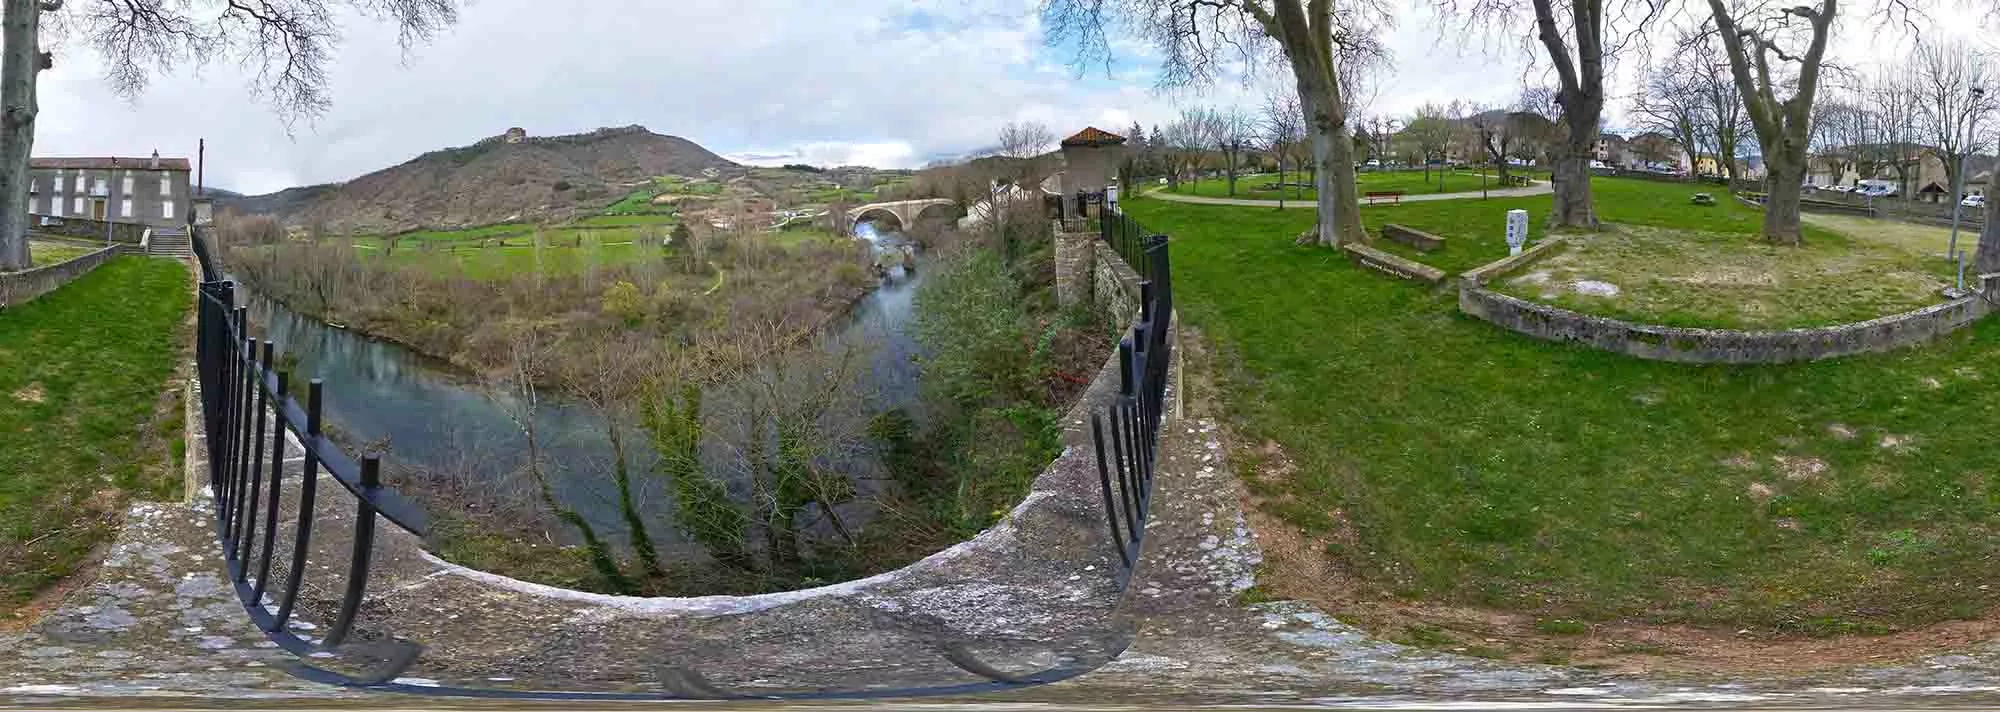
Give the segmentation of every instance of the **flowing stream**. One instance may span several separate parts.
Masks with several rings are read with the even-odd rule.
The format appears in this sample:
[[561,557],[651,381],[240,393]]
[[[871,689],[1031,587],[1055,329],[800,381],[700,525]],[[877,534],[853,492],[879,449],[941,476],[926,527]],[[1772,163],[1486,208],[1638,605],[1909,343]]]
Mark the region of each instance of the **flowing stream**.
[[[527,458],[526,441],[516,419],[525,410],[512,394],[491,389],[451,365],[397,345],[334,326],[292,310],[282,304],[239,289],[254,329],[297,359],[296,372],[324,380],[324,416],[343,443],[386,447],[385,469],[415,468],[514,489],[523,497],[534,496],[523,473]],[[873,244],[886,269],[881,285],[858,301],[844,320],[836,321],[826,348],[841,349],[859,345],[868,362],[860,374],[876,410],[917,407],[917,346],[908,328],[914,314],[914,297],[926,271],[905,268],[897,257],[905,244],[901,234],[879,232],[864,222],[856,234]],[[545,470],[557,497],[608,536],[624,531],[611,475],[613,458],[604,415],[585,405],[544,392],[532,412]],[[650,474],[657,460],[642,432],[627,427],[624,438],[635,494],[653,535],[667,552],[690,545],[673,532],[666,484]],[[705,391],[705,410],[725,407],[734,395],[726,385]],[[866,510],[841,513],[850,526],[867,516]]]

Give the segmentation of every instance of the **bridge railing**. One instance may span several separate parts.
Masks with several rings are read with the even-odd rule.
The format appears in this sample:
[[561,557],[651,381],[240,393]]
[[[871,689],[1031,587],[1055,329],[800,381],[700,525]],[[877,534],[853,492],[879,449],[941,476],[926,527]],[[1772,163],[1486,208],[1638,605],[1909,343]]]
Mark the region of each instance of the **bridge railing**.
[[1100,236],[1141,278],[1150,280],[1155,278],[1154,266],[1146,254],[1152,239],[1158,235],[1147,229],[1136,220],[1115,209],[1107,208],[1100,213],[1098,221]]

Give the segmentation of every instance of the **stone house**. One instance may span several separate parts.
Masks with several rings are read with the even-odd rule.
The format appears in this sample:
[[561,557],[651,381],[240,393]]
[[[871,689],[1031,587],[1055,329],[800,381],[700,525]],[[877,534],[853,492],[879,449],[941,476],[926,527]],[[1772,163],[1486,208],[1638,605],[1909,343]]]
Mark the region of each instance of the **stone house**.
[[63,219],[82,219],[157,227],[185,226],[195,205],[190,188],[191,163],[185,158],[161,158],[156,151],[149,157],[43,157],[30,159],[29,214],[40,223]]

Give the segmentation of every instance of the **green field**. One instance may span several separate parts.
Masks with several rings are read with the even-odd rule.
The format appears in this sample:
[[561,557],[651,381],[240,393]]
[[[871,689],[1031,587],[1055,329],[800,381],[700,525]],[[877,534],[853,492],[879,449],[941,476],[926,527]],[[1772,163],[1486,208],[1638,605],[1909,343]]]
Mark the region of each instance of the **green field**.
[[[1366,600],[1417,600],[1518,611],[1549,619],[1693,624],[1752,635],[1875,632],[1980,615],[2000,602],[2000,589],[1967,584],[2000,579],[2000,449],[1991,445],[1992,424],[2000,421],[2000,322],[1989,320],[1920,349],[1787,366],[1706,367],[1652,362],[1524,337],[1458,314],[1453,294],[1360,269],[1336,253],[1292,243],[1313,213],[1136,200],[1128,201],[1130,214],[1172,238],[1177,304],[1185,318],[1219,349],[1227,412],[1246,446],[1235,463],[1261,508],[1309,538],[1304,555],[1342,572],[1338,581],[1303,582],[1272,594],[1328,600],[1327,584]],[[1755,224],[1749,210],[1689,210],[1682,185],[1597,179],[1600,214],[1612,222],[1747,233]],[[1367,224],[1407,220],[1449,233],[1454,221],[1495,227],[1448,259],[1466,265],[1496,252],[1504,201],[1461,203],[1365,209]],[[1526,203],[1537,224],[1549,209],[1547,197]],[[1266,471],[1280,451],[1294,467]],[[1334,610],[1363,622],[1366,610]]]
[[721,194],[724,189],[723,184],[704,179],[675,176],[654,177],[650,183],[637,188],[605,209],[605,213],[614,215],[633,214],[668,214],[678,210],[674,205],[655,205],[650,201],[663,194],[699,196],[713,196]]
[[186,269],[175,261],[121,256],[69,285],[22,306],[0,311],[0,611],[10,610],[79,568],[116,527],[128,498],[167,499],[179,493],[180,470],[167,468],[170,455],[180,453],[180,407],[176,398],[165,398],[182,348],[183,319],[192,300]]
[[[1427,179],[1424,170],[1365,171],[1356,174],[1361,192],[1401,192],[1412,195],[1451,192],[1478,192],[1481,188],[1480,169],[1462,168],[1454,171],[1432,170]],[[1261,200],[1316,200],[1317,191],[1310,187],[1311,177],[1303,173],[1286,173],[1285,182],[1307,185],[1282,190],[1263,188],[1278,183],[1278,173],[1239,175],[1236,195],[1230,196],[1226,178],[1208,178],[1199,182],[1183,181],[1177,188],[1162,188],[1182,194],[1222,198],[1230,197]],[[1494,176],[1487,179],[1487,185],[1494,189],[1502,188]]]
[[[644,230],[655,230],[665,238],[668,224],[639,222],[622,226],[553,228],[543,230],[544,248],[536,250],[533,232],[471,240],[427,240],[411,242],[403,237],[392,251],[381,238],[356,239],[355,248],[364,255],[384,257],[398,264],[423,265],[435,274],[459,274],[479,280],[505,279],[517,274],[575,275],[591,268],[626,264],[649,256],[635,243]],[[799,228],[764,235],[776,244],[788,246],[811,240],[836,240],[835,236],[818,229]],[[661,246],[652,256],[671,255],[673,246]]]
[[45,266],[57,264],[88,254],[102,248],[101,246],[88,246],[64,242],[30,240],[29,244],[31,257],[36,266]]

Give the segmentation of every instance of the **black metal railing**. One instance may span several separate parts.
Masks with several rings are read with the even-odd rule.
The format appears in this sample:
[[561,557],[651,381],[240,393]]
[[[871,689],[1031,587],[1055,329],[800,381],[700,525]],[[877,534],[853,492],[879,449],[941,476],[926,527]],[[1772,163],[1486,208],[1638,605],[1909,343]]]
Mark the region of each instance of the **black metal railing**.
[[[246,307],[236,305],[236,284],[222,276],[205,241],[198,235],[191,237],[202,274],[197,313],[197,363],[208,457],[209,486],[215,501],[215,526],[227,573],[252,622],[280,647],[300,656],[335,650],[353,636],[357,614],[367,593],[379,515],[421,536],[428,521],[420,508],[381,484],[379,457],[368,454],[356,461],[323,433],[323,383],[317,378],[308,382],[303,406],[295,399],[290,374],[279,369],[276,345],[250,336]],[[294,618],[309,571],[308,558],[313,552],[320,475],[323,471],[353,495],[355,506],[345,577],[336,584],[341,591],[333,620],[317,642],[293,632]],[[274,560],[282,547],[290,552],[280,564],[280,586],[272,586]],[[398,670],[389,668],[361,676],[368,679],[389,679]],[[289,479],[298,490],[290,508],[282,491]],[[406,666],[413,654],[391,656]],[[320,630],[321,622],[298,628]]]
[[[303,659],[290,670],[310,680],[387,692],[474,698],[564,700],[776,699],[781,700],[861,699],[990,693],[1078,678],[1116,657],[1131,643],[1134,632],[1126,622],[1114,622],[1107,638],[1040,670],[1010,673],[984,663],[965,641],[940,639],[930,651],[977,680],[897,688],[770,690],[735,691],[710,684],[691,668],[677,668],[692,684],[681,690],[658,692],[603,692],[507,689],[408,684],[397,678],[416,663],[422,647],[357,623],[368,597],[378,527],[383,517],[421,537],[428,526],[423,510],[382,483],[380,458],[347,456],[323,431],[324,384],[311,378],[303,406],[294,397],[291,374],[279,367],[280,349],[251,335],[247,309],[236,305],[239,288],[220,271],[206,236],[198,232],[190,238],[203,275],[199,290],[197,359],[210,488],[215,500],[214,522],[227,573],[250,619],[277,645]],[[1172,303],[1164,237],[1152,236],[1138,252],[1144,273],[1161,277],[1140,282],[1142,302],[1137,323],[1119,348],[1121,377],[1116,402],[1092,421],[1101,485],[1121,569],[1115,575],[1119,592],[1128,586],[1143,541],[1165,393]],[[316,527],[322,472],[353,496],[355,517],[330,517]],[[332,619],[330,625],[298,626],[298,611],[309,608]],[[328,656],[340,657],[342,672],[304,663]],[[330,563],[340,554],[339,535],[352,536],[344,567]],[[295,632],[294,628],[325,631],[318,641]]]
[[1139,313],[1129,335],[1118,346],[1120,381],[1116,400],[1104,413],[1092,414],[1091,428],[1107,523],[1120,567],[1118,580],[1121,590],[1127,585],[1140,559],[1149,515],[1170,364],[1173,305],[1167,237],[1151,233],[1124,214],[1106,210],[1100,222],[1103,239],[1141,276]]
[[1112,207],[1101,211],[1098,221],[1100,236],[1142,279],[1151,280],[1156,277],[1155,267],[1147,252],[1153,239],[1159,236],[1147,230],[1135,220]]

